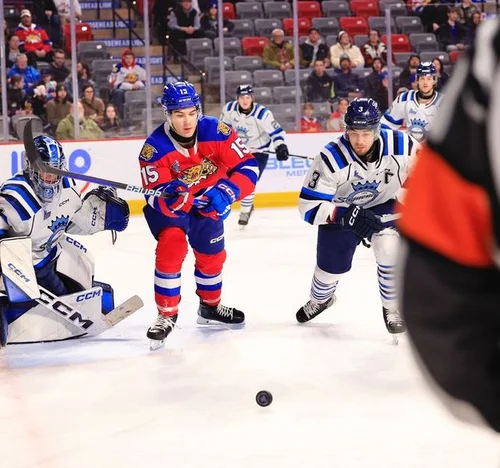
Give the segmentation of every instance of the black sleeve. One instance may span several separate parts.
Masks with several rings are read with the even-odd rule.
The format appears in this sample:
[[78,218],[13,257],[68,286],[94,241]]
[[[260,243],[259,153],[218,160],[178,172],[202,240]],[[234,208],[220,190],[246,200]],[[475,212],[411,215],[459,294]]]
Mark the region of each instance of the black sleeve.
[[500,273],[495,269],[477,269],[459,265],[410,241],[406,242],[407,249],[403,265],[404,289],[401,302],[410,337],[416,351],[433,380],[451,397],[471,403],[496,431],[500,431]]

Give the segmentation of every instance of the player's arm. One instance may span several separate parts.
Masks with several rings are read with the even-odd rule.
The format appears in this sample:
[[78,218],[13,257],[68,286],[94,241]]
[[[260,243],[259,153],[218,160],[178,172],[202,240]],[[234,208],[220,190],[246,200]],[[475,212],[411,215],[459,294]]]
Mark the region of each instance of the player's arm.
[[404,92],[399,96],[395,99],[392,105],[383,115],[381,120],[381,124],[382,128],[387,128],[391,129],[396,130],[402,127],[405,121],[405,104],[408,97],[408,92]]
[[272,142],[276,152],[276,158],[281,161],[284,161],[288,159],[289,153],[288,148],[285,142],[285,138],[286,134],[285,131],[275,119],[272,113],[269,109],[264,108],[256,114],[257,123],[261,128],[261,129],[268,134]]
[[425,374],[441,387],[447,395],[439,393],[456,416],[471,421],[477,413],[469,411],[472,405],[494,430],[500,433],[500,374],[498,370],[500,359],[500,315],[497,308],[500,303],[500,276],[497,259],[499,207],[498,195],[491,171],[498,172],[492,161],[498,160],[498,118],[493,114],[499,110],[489,104],[489,95],[499,93],[492,81],[494,74],[484,73],[484,56],[490,57],[492,62],[485,66],[497,69],[498,62],[493,41],[498,37],[498,22],[493,22],[480,29],[476,43],[477,51],[469,52],[458,64],[447,90],[447,99],[440,109],[440,118],[435,123],[428,143],[420,153],[409,183],[408,191],[399,226],[405,241],[404,253],[401,263],[401,305],[415,349],[426,370]]
[[231,101],[225,105],[222,109],[221,116],[220,114],[219,120],[221,120],[227,124],[232,126],[231,117],[231,107],[233,106],[234,102],[235,101]]

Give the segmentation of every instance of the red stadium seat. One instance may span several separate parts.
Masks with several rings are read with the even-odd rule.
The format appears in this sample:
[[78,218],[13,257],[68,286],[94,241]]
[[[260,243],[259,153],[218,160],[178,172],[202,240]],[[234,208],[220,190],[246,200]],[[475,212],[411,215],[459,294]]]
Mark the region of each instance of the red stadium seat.
[[243,54],[247,56],[257,56],[262,57],[263,50],[268,43],[269,43],[269,39],[265,37],[246,37],[241,39]]
[[236,19],[236,14],[234,4],[225,2],[224,4],[223,2],[223,18],[229,20]]
[[[392,53],[403,53],[412,52],[412,47],[409,38],[406,34],[392,34]],[[386,35],[381,36],[381,41],[387,45],[387,39]]]
[[[83,42],[88,42],[93,40],[92,29],[90,25],[85,23],[76,23],[76,43]],[[64,49],[67,55],[71,54],[71,38],[70,23],[63,23]]]
[[[308,18],[298,18],[298,22],[299,36],[307,36],[311,27],[311,20]],[[292,18],[284,18],[282,21],[283,28],[286,36],[293,36],[293,26],[294,22]]]
[[366,18],[354,16],[355,17],[341,17],[339,22],[341,29],[346,31],[351,37],[358,34],[363,35],[368,35],[369,30]]
[[[144,0],[135,0],[137,10],[142,18],[143,15],[144,3]],[[154,6],[154,2],[150,1],[148,4],[149,15],[151,16],[153,7]]]
[[320,3],[316,1],[298,1],[298,18],[307,18],[311,19],[319,17],[322,17],[322,13]]
[[368,19],[370,17],[376,17],[380,16],[380,11],[379,4],[378,0],[351,0],[350,5],[352,11],[354,16],[363,17]]
[[458,59],[463,52],[464,51],[450,51],[449,54],[450,63],[453,64],[455,64]]

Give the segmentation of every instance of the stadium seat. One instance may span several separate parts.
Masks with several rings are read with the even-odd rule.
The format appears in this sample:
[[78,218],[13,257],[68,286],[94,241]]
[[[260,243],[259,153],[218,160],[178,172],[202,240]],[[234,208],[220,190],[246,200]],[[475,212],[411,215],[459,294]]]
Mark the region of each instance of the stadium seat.
[[[393,53],[408,52],[412,52],[412,46],[409,39],[407,35],[403,34],[392,34],[391,37],[392,49]],[[387,38],[384,34],[381,38],[381,41],[387,44]]]
[[[311,28],[311,20],[308,18],[298,18],[298,32],[299,36],[307,36],[310,28]],[[291,18],[284,18],[283,21],[283,28],[286,35],[293,36],[293,30],[294,20]]]
[[[90,25],[85,23],[76,23],[76,43],[87,41],[86,42],[92,41],[93,37],[92,33],[92,29]],[[63,26],[64,49],[67,55],[71,55],[71,32],[69,23],[64,23]]]
[[409,35],[415,33],[419,33],[423,32],[423,26],[419,17],[415,16],[398,16],[395,21],[398,28],[401,33]]
[[[378,16],[376,17],[372,17],[368,18],[368,25],[370,29],[374,29],[378,31],[380,36],[381,35],[386,32],[386,18],[382,16]],[[397,33],[397,27],[394,18],[391,17],[391,31],[393,34]]]
[[341,17],[339,22],[341,29],[346,31],[351,37],[357,34],[363,34],[368,35],[368,25],[366,19],[363,17]]
[[255,35],[254,30],[254,24],[252,20],[246,19],[236,19],[231,21],[234,25],[234,28],[232,32],[233,37],[243,38]]
[[358,76],[360,79],[362,84],[363,82],[363,80],[373,72],[372,68],[363,68],[357,67],[353,69],[352,68],[352,72]]
[[242,70],[237,70],[235,71],[229,71],[225,72],[226,86],[226,93],[231,96],[235,96],[237,87],[243,83],[253,85],[252,73],[248,71]]
[[449,54],[445,51],[423,51],[420,55],[421,61],[424,62],[428,62],[433,61],[436,57],[440,59],[443,63],[443,65],[448,65],[450,62]]
[[263,17],[262,4],[255,2],[240,2],[236,4],[236,14],[239,19],[257,19]]
[[[207,82],[210,84],[218,84],[220,81],[220,67],[219,65],[220,61],[218,56],[216,57],[204,57],[204,70],[207,75]],[[234,68],[232,67],[233,59],[230,57],[224,57],[224,65],[225,71],[230,71]]]
[[282,23],[281,19],[257,19],[254,21],[255,25],[255,29],[256,35],[263,37],[270,37],[273,30],[276,29],[282,29]]
[[295,103],[296,101],[297,90],[301,94],[300,88],[296,88],[295,86],[275,86],[273,92],[274,102],[279,104],[290,103]]
[[280,19],[287,18],[292,16],[292,11],[289,3],[280,1],[267,1],[263,4],[264,8],[264,13],[266,18],[276,19]]
[[109,56],[105,42],[95,41],[91,41],[89,42],[82,42],[78,43],[77,47],[78,55],[78,60],[83,62],[90,63],[94,60],[107,59]]
[[[223,40],[224,50],[224,55],[228,57],[234,57],[242,54],[242,50],[241,41],[239,38],[226,38],[226,36]],[[220,43],[219,39],[214,40],[215,51],[215,55],[218,56],[220,49]]]
[[353,15],[360,17],[368,18],[380,16],[380,12],[378,0],[351,0],[350,5]]
[[254,89],[253,87],[254,94],[254,98],[257,103],[266,105],[269,104],[273,104],[273,97],[271,88],[267,87],[255,87]]
[[236,14],[235,10],[234,5],[233,3],[226,2],[224,3],[223,4],[223,19],[232,20],[236,19]]
[[463,52],[464,51],[451,51],[450,53],[449,51],[449,56],[450,62],[451,64],[455,64],[460,56]]
[[396,63],[394,63],[398,66],[406,67],[408,63],[408,60],[412,53],[410,52],[405,52],[403,53],[399,52],[395,52],[397,53],[393,53],[394,58]]
[[358,34],[353,37],[353,44],[360,48],[367,42],[369,38],[368,36],[363,34],[361,35]]
[[213,44],[211,39],[205,38],[193,38],[188,40],[187,38],[186,43],[188,59],[193,65],[199,68],[202,68],[204,64],[204,58],[208,56],[214,56]]
[[243,48],[243,54],[247,56],[257,56],[262,57],[263,50],[269,42],[269,39],[266,37],[259,37],[256,36],[252,37],[246,37],[241,40],[242,50]]
[[322,36],[333,35],[338,35],[340,29],[338,21],[336,18],[313,18],[311,22],[313,28],[317,28]]
[[346,16],[351,16],[351,10],[348,1],[338,0],[326,0],[322,2],[322,6],[323,16],[331,18],[331,17],[338,18]]
[[247,70],[252,72],[263,68],[263,65],[261,56],[235,56],[234,59],[234,70]]
[[316,1],[305,1],[303,0],[298,2],[298,18],[306,18],[311,19],[315,18],[322,17],[322,13],[320,3]]
[[417,54],[423,51],[438,51],[438,44],[435,35],[432,33],[414,33],[409,35],[410,42]]
[[255,86],[262,87],[268,87],[273,88],[276,86],[283,86],[283,72],[279,70],[257,70],[253,72],[253,79]]
[[[312,69],[308,68],[304,68],[306,69],[299,69],[299,81],[300,81],[299,85],[302,87],[305,85],[308,78],[312,72]],[[295,74],[295,70],[286,70],[284,73],[285,83],[286,85],[291,86],[296,86]]]

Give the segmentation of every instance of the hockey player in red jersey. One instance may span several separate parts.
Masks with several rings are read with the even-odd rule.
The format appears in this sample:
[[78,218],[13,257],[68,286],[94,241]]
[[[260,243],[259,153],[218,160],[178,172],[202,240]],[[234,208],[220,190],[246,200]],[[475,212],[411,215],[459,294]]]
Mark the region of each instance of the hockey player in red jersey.
[[258,173],[257,164],[249,151],[229,126],[215,118],[201,115],[200,99],[193,86],[186,81],[165,86],[161,102],[165,110],[166,122],[157,128],[146,140],[139,157],[143,187],[147,189],[158,189],[170,194],[172,198],[159,198],[146,196],[145,217],[153,235],[157,240],[155,274],[155,297],[159,314],[153,326],[149,328],[147,335],[152,341],[153,348],[160,344],[173,329],[177,319],[181,285],[181,269],[187,250],[188,240],[194,252],[196,292],[200,299],[198,323],[220,322],[227,324],[240,324],[244,322],[244,313],[235,308],[224,306],[220,303],[222,283],[221,274],[225,258],[223,221],[229,215],[232,203],[250,194],[254,189]]

